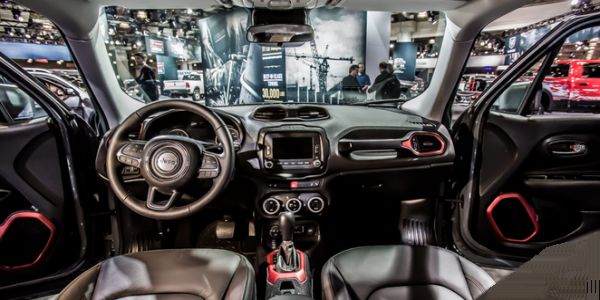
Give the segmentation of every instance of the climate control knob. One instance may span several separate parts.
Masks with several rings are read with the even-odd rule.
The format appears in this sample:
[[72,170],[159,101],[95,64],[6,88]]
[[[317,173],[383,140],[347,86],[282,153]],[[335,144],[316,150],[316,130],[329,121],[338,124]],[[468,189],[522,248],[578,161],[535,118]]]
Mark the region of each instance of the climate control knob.
[[318,168],[322,166],[322,162],[319,160],[314,160],[312,164],[313,164],[314,167]]
[[299,199],[295,198],[290,198],[286,203],[286,207],[289,212],[291,212],[296,213],[300,211],[302,207],[302,203]]
[[272,161],[266,161],[264,164],[267,169],[269,169],[273,168],[274,165]]
[[325,207],[325,201],[320,197],[313,197],[309,199],[307,203],[307,207],[309,211],[316,214],[322,212]]
[[279,201],[277,199],[273,198],[268,198],[263,202],[262,207],[264,212],[268,215],[273,215],[277,214],[280,210],[281,209],[281,205]]

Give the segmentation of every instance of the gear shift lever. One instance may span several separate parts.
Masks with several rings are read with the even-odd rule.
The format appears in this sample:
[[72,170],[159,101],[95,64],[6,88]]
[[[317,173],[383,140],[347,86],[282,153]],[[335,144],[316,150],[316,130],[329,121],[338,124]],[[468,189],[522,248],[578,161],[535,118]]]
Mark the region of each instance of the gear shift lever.
[[284,272],[293,272],[297,270],[298,266],[298,256],[295,249],[293,241],[293,235],[295,220],[294,214],[290,212],[282,213],[279,218],[279,228],[281,233],[282,239],[279,249],[277,265],[279,271]]
[[282,242],[292,242],[293,240],[293,230],[295,223],[295,218],[293,214],[294,213],[288,212],[280,214],[279,219],[279,227],[282,239]]

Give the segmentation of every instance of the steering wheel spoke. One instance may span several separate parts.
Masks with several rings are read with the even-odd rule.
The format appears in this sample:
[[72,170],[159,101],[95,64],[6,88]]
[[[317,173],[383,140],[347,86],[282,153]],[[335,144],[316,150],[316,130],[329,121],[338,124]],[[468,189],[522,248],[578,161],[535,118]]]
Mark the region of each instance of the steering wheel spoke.
[[153,186],[149,186],[147,196],[146,205],[149,209],[157,211],[165,211],[169,209],[173,204],[175,202],[181,198],[182,193],[176,190],[172,190],[171,194],[169,195],[169,199],[158,202],[155,200],[157,192],[160,193],[157,188]]
[[195,142],[202,145],[203,146],[205,150],[213,152],[221,152],[222,150],[222,144],[214,141],[200,140],[195,140]]
[[132,140],[124,143],[124,145],[118,150],[117,155],[117,160],[121,163],[125,165],[140,168],[142,161],[142,157],[143,151],[146,141],[136,140]]
[[212,179],[216,178],[220,175],[221,171],[221,167],[223,158],[222,155],[213,153],[211,152],[205,151],[204,154],[201,166],[199,170],[198,177],[200,179]]

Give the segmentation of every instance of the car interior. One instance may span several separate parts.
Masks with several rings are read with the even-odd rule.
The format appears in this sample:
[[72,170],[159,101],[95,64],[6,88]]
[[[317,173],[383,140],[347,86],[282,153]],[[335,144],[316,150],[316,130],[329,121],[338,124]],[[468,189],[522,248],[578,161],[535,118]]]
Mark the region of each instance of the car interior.
[[[29,45],[16,49],[0,38],[0,295],[0,299],[329,299],[507,299],[509,290],[525,298],[528,281],[515,279],[544,258],[549,267],[561,262],[557,255],[573,255],[584,249],[551,252],[562,245],[580,245],[600,230],[600,207],[595,198],[600,190],[599,84],[594,79],[600,52],[600,16],[595,1],[488,0],[171,0],[14,0],[0,4],[0,27],[7,13],[12,19],[5,28]],[[535,14],[547,7],[560,7],[559,12],[539,13],[537,22],[502,31],[502,46],[493,45],[493,27],[517,14]],[[481,58],[495,47],[507,68],[493,75],[465,75]],[[574,270],[554,275],[571,277],[576,295],[591,294],[585,280],[597,279]],[[179,81],[181,98],[160,84],[166,80]],[[564,75],[556,75],[556,67],[568,59],[574,61]],[[39,58],[29,49],[30,45],[44,49]]]

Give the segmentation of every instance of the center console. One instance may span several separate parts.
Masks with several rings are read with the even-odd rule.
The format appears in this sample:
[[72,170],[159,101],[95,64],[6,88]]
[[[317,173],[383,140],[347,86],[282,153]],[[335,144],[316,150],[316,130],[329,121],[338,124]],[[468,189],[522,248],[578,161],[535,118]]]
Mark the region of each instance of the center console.
[[296,249],[293,237],[294,235],[295,221],[294,213],[282,213],[279,217],[279,226],[282,238],[278,248],[267,255],[267,274],[266,299],[279,296],[291,295],[298,296],[303,296],[309,299],[312,299],[312,274],[308,256],[303,251]]
[[326,173],[330,146],[325,132],[322,128],[295,124],[265,128],[259,134],[257,142],[257,155],[261,171],[269,181],[256,180],[260,187],[256,203],[256,208],[262,218],[260,226],[261,242],[268,254],[266,258],[267,266],[266,300],[272,297],[296,297],[312,299],[312,277],[309,256],[321,241],[321,232],[318,220],[326,211],[329,203],[322,176]]

